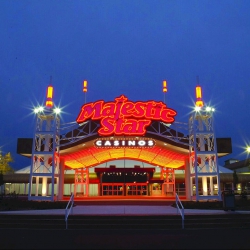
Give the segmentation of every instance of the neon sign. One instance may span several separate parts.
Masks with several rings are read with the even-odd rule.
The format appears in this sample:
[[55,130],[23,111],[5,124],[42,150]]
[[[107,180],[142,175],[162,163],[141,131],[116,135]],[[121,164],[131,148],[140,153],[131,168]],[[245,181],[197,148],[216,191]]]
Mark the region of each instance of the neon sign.
[[94,144],[96,148],[151,148],[155,146],[155,142],[153,139],[145,138],[136,139],[134,138],[113,138],[115,139],[107,138],[100,138],[96,140],[95,140]]
[[100,120],[100,124],[101,126],[98,131],[99,135],[103,136],[118,135],[144,135],[146,132],[146,128],[150,125],[153,120],[160,121],[167,123],[173,123],[175,119],[177,112],[174,110],[169,108],[162,102],[149,101],[145,102],[140,101],[136,102],[129,101],[127,97],[123,95],[119,97],[115,98],[115,102],[105,102],[102,100],[94,102],[88,103],[82,106],[81,110],[76,120],[79,124],[85,121],[90,119],[95,120]]

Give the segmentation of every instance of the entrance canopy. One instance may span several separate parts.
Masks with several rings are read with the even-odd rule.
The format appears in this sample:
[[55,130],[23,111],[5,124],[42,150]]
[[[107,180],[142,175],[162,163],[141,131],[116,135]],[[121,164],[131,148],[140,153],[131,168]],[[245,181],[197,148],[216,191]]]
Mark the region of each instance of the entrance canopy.
[[[91,121],[82,125],[77,129],[68,133],[61,139],[62,143],[60,149],[60,155],[65,161],[65,166],[74,169],[85,167],[84,168],[93,167],[106,162],[114,160],[125,159],[135,160],[147,163],[156,166],[172,168],[182,168],[189,153],[189,148],[187,144],[187,139],[184,139],[184,135],[168,128],[167,126],[158,122],[154,122],[148,129],[146,135],[141,137],[133,136],[120,136],[100,137],[96,131],[98,127],[98,123]],[[96,147],[98,140],[104,140],[108,144],[118,140],[119,140],[120,146],[112,146],[104,147],[105,143],[101,143],[101,147]],[[150,141],[153,141],[153,146],[138,146],[137,142],[141,143]],[[127,145],[128,140],[133,142],[136,141],[136,145],[128,147],[127,146],[121,147],[122,142]],[[182,141],[176,142],[172,139],[173,135],[183,138]],[[83,138],[76,141],[71,141],[73,137]]]
[[168,143],[158,140],[155,141],[156,145],[152,148],[101,148],[97,148],[93,145],[95,140],[91,140],[89,141],[70,148],[66,150],[61,150],[61,155],[65,161],[65,165],[72,168],[92,167],[108,161],[120,159],[126,159],[137,160],[148,163],[153,165],[158,166],[173,168],[179,168],[183,166],[185,158],[188,157],[188,150],[186,149],[176,147]]

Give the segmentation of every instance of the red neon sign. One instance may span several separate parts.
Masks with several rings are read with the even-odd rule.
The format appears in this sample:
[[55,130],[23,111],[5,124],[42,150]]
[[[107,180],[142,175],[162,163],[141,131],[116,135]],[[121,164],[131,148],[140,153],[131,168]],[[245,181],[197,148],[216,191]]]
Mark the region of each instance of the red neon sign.
[[160,121],[167,123],[173,123],[175,119],[177,112],[174,110],[169,108],[162,102],[149,101],[145,102],[140,101],[136,102],[129,101],[127,97],[123,95],[119,97],[115,98],[115,102],[105,102],[102,100],[95,102],[88,103],[82,106],[81,110],[76,120],[78,124],[90,119],[95,120],[100,120],[101,127],[98,131],[99,135],[103,136],[118,135],[144,135],[146,132],[146,128],[150,125],[153,120]]

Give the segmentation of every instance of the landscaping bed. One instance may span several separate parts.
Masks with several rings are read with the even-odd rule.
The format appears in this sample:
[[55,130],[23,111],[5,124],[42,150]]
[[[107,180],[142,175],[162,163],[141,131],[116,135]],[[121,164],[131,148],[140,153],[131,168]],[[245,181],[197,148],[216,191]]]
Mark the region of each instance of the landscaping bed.
[[[181,201],[184,208],[185,209],[207,209],[222,210],[224,209],[223,202],[224,201],[212,200],[209,200],[205,201]],[[237,210],[250,211],[250,199],[246,198],[248,197],[243,197],[239,196],[238,198],[236,195],[234,204],[235,206],[235,210]],[[176,203],[173,203],[172,207],[176,207]]]
[[1,196],[0,199],[0,211],[8,211],[27,210],[34,210],[53,209],[65,209],[67,205],[68,202],[66,201],[53,201],[55,202],[47,201],[30,201],[26,199],[18,198],[20,197],[6,196]]

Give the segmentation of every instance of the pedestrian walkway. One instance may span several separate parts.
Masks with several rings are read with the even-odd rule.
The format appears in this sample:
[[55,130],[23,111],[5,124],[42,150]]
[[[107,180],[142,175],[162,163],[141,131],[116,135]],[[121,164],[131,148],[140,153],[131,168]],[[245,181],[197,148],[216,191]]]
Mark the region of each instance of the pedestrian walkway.
[[[73,208],[72,215],[177,215],[177,209],[171,206],[146,206],[139,205],[141,206],[131,205],[78,205]],[[18,214],[18,215],[22,214],[29,215],[27,214],[34,215],[65,215],[65,209],[49,209],[47,210],[34,210],[12,211],[4,211],[0,212],[0,214]],[[207,215],[212,214],[210,215],[219,214],[250,214],[250,211],[237,211],[211,210],[185,209],[185,215],[193,215],[198,214],[203,215],[201,214]]]

